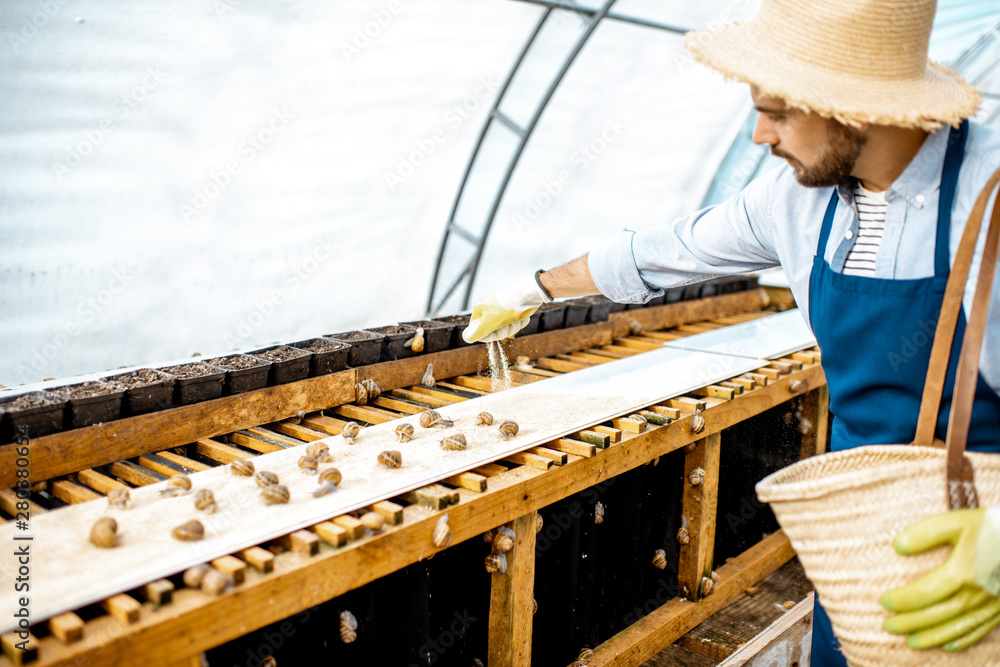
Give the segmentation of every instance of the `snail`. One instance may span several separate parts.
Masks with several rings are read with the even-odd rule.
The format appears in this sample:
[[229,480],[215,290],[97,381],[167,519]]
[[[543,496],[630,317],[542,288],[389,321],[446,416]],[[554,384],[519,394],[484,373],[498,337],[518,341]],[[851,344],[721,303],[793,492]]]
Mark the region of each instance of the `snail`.
[[682,526],[683,527],[679,528],[676,536],[677,541],[682,545],[686,545],[690,543],[690,536],[688,531],[686,527]]
[[599,500],[595,505],[595,510],[594,521],[596,525],[600,525],[603,523],[605,515],[605,506]]
[[486,571],[492,574],[504,574],[507,568],[506,557],[504,553],[494,553],[487,556],[485,560],[485,567]]
[[108,517],[102,517],[96,521],[91,530],[90,535],[90,541],[95,545],[102,548],[111,548],[115,546],[117,542],[117,533],[118,525],[115,519]]
[[295,417],[289,419],[289,422],[296,425],[300,424],[302,420],[305,416],[305,412],[301,410],[297,412]]
[[587,647],[583,647],[580,652],[578,656],[578,660],[585,662],[589,661],[589,660],[593,655],[593,650]]
[[749,596],[753,596],[759,591],[759,587],[755,585],[753,585],[748,587],[745,591],[745,593]]
[[247,459],[234,459],[229,465],[231,472],[236,475],[241,476],[253,476],[255,472],[255,468],[253,462]]
[[414,428],[412,424],[408,423],[400,423],[395,430],[398,442],[403,443],[409,441],[413,436],[414,432]]
[[630,321],[629,327],[630,335],[637,336],[641,333],[643,328],[641,323],[637,320],[634,319]]
[[352,643],[356,640],[358,623],[356,617],[349,611],[341,611],[340,618],[340,634],[342,642],[346,644]]
[[533,615],[537,613],[538,609],[538,604],[536,599],[533,599],[533,604],[532,613]]
[[455,435],[450,435],[441,440],[440,445],[442,449],[447,450],[459,451],[467,449],[467,442],[464,434],[453,434]]
[[784,609],[789,610],[795,607],[796,602],[788,600],[790,601],[784,601],[781,605]]
[[378,456],[378,462],[390,468],[399,468],[402,464],[402,456],[400,452],[396,450],[387,450],[382,452]]
[[425,343],[424,331],[423,327],[417,327],[414,337],[406,341],[406,345],[410,347],[413,352],[418,353],[423,351]]
[[480,412],[477,416],[477,425],[488,426],[492,425],[494,421],[492,414],[488,412]]
[[218,596],[225,592],[226,589],[233,585],[233,581],[232,577],[213,568],[209,568],[203,577],[200,583],[200,587],[203,592],[212,596]]
[[304,456],[299,458],[298,463],[299,468],[303,473],[312,475],[317,473],[318,465],[318,459],[312,456]]
[[190,520],[173,529],[171,534],[176,539],[182,541],[197,541],[204,538],[204,527],[200,521],[196,520]]
[[706,422],[704,417],[697,412],[691,416],[690,429],[693,433],[700,433],[704,430],[706,426]]
[[689,483],[693,486],[698,486],[702,484],[704,480],[705,476],[705,470],[699,467],[695,467],[690,473],[688,477]]
[[655,568],[661,570],[665,569],[667,565],[666,555],[665,550],[661,549],[655,551],[652,563]]
[[482,535],[483,540],[487,543],[492,544],[495,537],[496,532],[494,528],[489,530],[485,531]]
[[539,533],[542,529],[544,524],[544,520],[540,513],[535,512],[535,534]]
[[360,431],[360,426],[357,422],[349,421],[343,427],[341,435],[350,444],[355,444],[355,439],[358,435]]
[[289,502],[290,494],[288,488],[281,484],[273,484],[264,488],[261,494],[266,504],[284,504]]
[[384,520],[381,515],[376,512],[370,512],[372,511],[364,513],[360,518],[361,523],[365,525],[365,527],[375,532],[381,531],[384,525]]
[[452,537],[447,515],[443,515],[437,521],[432,534],[432,542],[436,548],[444,548],[450,545]]
[[510,528],[503,526],[498,529],[493,540],[493,547],[496,552],[503,553],[509,553],[514,547],[514,533]]
[[195,499],[195,507],[198,509],[210,514],[215,512],[217,508],[214,493],[209,489],[202,489],[197,492]]
[[374,401],[381,393],[376,383],[370,379],[366,379],[361,382],[356,384],[355,390],[356,394],[355,402],[359,405],[364,405],[369,401]]
[[507,440],[516,436],[519,430],[517,423],[512,420],[506,420],[500,424],[499,430],[501,438]]
[[329,452],[329,448],[327,444],[323,442],[315,442],[306,447],[306,452],[307,456],[313,457],[320,463],[324,463],[332,461],[332,457]]
[[640,423],[644,425],[648,425],[648,419],[641,414],[637,413],[633,413],[626,418]]
[[314,497],[321,497],[333,491],[340,483],[342,479],[342,473],[336,468],[331,467],[323,470],[319,476],[319,486],[313,493]]
[[171,477],[167,482],[167,487],[159,492],[166,497],[172,497],[186,493],[193,487],[190,478],[185,474],[181,473]]
[[109,506],[118,509],[127,509],[131,506],[130,493],[127,488],[122,488],[118,489],[113,489],[108,495],[108,500]]
[[264,659],[260,661],[259,667],[277,667],[277,660],[271,655],[267,655]]
[[714,582],[712,578],[708,577],[703,577],[701,582],[700,593],[702,597],[708,596],[713,592],[714,588]]
[[270,471],[262,470],[255,474],[255,479],[259,487],[265,488],[279,483],[278,475]]
[[187,569],[183,574],[183,581],[186,586],[192,588],[199,588],[204,577],[211,569],[208,565],[200,564]]
[[445,428],[453,426],[454,422],[451,420],[443,418],[436,410],[428,410],[420,413],[419,420],[420,425],[425,428],[438,427]]
[[422,378],[421,383],[422,384],[427,387],[432,388],[436,385],[436,383],[433,372],[433,363],[429,363]]

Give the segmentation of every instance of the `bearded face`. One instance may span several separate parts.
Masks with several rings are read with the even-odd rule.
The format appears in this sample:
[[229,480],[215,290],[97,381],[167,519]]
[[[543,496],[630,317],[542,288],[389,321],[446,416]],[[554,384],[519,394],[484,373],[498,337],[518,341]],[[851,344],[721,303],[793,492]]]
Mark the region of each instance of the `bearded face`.
[[867,139],[861,131],[833,120],[827,120],[827,146],[813,164],[807,165],[798,159],[772,146],[771,153],[778,157],[784,158],[795,171],[797,182],[806,187],[827,187],[836,186],[848,180]]

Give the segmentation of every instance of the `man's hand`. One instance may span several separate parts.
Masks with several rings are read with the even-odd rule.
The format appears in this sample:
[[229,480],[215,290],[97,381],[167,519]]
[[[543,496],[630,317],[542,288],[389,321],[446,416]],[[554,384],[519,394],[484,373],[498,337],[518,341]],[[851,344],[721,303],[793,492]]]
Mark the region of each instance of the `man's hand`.
[[498,341],[510,337],[527,325],[529,319],[539,306],[553,300],[538,283],[537,274],[509,287],[475,306],[470,319],[470,323],[463,333],[464,340],[469,343]]
[[905,529],[894,539],[894,547],[900,555],[911,555],[945,544],[953,545],[953,553],[943,565],[911,583],[882,595],[880,602],[887,609],[898,613],[885,621],[884,630],[894,634],[908,634],[907,645],[916,650],[941,645],[945,651],[959,651],[979,641],[1000,623],[1000,508],[993,508],[987,513],[986,509],[956,510],[927,518]]

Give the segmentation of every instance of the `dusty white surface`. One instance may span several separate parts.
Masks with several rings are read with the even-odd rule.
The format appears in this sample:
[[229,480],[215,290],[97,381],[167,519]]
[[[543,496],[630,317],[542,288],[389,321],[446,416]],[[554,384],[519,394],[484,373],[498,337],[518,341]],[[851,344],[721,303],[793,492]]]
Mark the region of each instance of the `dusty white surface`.
[[[29,533],[17,531],[12,522],[0,527],[0,543],[11,545],[14,535],[31,537],[31,606],[32,623],[182,570],[190,566],[241,549],[480,465],[684,392],[765,365],[759,360],[665,348],[449,406],[438,411],[456,422],[450,429],[423,429],[415,416],[406,419],[415,425],[416,437],[408,443],[398,443],[393,432],[400,421],[365,428],[352,446],[339,436],[326,439],[344,481],[335,492],[317,499],[311,495],[317,484],[316,477],[303,474],[296,465],[303,448],[286,449],[253,459],[257,470],[273,470],[290,490],[291,500],[287,505],[264,505],[254,479],[233,476],[226,465],[192,475],[194,489],[213,489],[219,509],[211,516],[194,509],[194,494],[166,499],[159,495],[166,482],[132,490],[133,509],[113,511],[104,499],[67,507],[31,519]],[[90,545],[88,538],[92,523],[104,515],[115,516],[124,537],[120,546],[109,550]],[[206,526],[206,540],[193,543],[178,542],[170,536],[171,529],[192,518],[200,518]],[[11,629],[16,596],[11,586],[0,591],[0,633]],[[464,432],[470,448],[459,452],[440,450],[439,440],[447,434]],[[402,452],[403,467],[390,470],[377,463],[378,453],[389,448]],[[3,549],[0,564],[5,580],[12,580],[17,568],[12,549]],[[521,426],[518,435],[508,442],[500,439],[497,426],[510,417]],[[475,416],[485,409],[496,417],[492,427],[475,427]]]

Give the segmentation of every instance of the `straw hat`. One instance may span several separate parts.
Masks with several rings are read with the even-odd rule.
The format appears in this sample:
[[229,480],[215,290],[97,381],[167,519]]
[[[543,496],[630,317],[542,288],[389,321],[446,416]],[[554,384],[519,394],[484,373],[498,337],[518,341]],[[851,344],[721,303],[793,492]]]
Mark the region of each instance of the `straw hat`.
[[936,7],[936,0],[764,0],[758,14],[749,23],[731,25],[721,29],[689,32],[685,37],[685,47],[697,60],[729,77],[755,85],[763,95],[778,97],[790,105],[853,125],[864,122],[934,130],[944,123],[957,126],[962,119],[974,116],[982,98],[961,76],[927,60],[928,44]]

